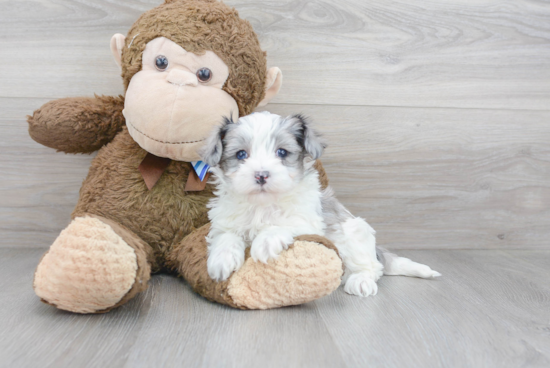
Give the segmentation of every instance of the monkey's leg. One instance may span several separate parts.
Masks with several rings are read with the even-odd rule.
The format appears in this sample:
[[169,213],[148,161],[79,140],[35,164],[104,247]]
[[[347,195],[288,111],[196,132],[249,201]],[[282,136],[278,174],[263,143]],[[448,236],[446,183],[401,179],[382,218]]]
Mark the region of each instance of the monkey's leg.
[[145,290],[151,273],[152,249],[134,233],[113,221],[94,215],[77,216],[61,233],[41,260],[36,270],[33,284],[35,292],[44,302],[55,306],[60,309],[78,313],[99,313],[106,312],[125,303],[138,293]]
[[278,258],[270,261],[266,264],[254,261],[247,252],[244,265],[223,282],[216,282],[209,277],[207,269],[207,244],[205,238],[210,228],[209,223],[193,232],[171,250],[168,263],[183,276],[197,293],[210,300],[236,308],[247,309],[267,309],[285,306],[302,304],[319,298],[329,294],[340,286],[343,269],[342,262],[334,245],[324,237],[313,235],[305,235],[296,238],[294,244],[280,254]]

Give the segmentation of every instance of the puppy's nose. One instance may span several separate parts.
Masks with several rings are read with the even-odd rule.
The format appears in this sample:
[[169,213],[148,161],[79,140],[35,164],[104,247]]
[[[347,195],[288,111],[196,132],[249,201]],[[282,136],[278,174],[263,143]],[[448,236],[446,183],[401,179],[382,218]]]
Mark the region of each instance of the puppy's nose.
[[198,85],[198,80],[195,74],[190,73],[190,72],[178,69],[173,69],[168,73],[167,77],[167,81],[170,83],[181,86],[187,85],[196,86]]
[[257,183],[261,185],[265,184],[266,182],[266,180],[269,176],[269,171],[256,171],[255,174],[255,178]]

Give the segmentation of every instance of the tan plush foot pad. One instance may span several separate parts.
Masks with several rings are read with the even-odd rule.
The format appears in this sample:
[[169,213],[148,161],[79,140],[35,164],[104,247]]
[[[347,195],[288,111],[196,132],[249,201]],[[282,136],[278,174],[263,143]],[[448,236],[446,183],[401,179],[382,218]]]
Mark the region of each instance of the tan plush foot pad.
[[228,286],[228,292],[235,304],[251,309],[266,309],[292,305],[297,305],[314,300],[329,294],[340,286],[343,271],[341,260],[335,251],[315,242],[298,240],[289,250],[284,252],[275,260],[270,260],[267,264],[256,262],[251,258],[247,259],[241,269],[230,278]]
[[92,313],[112,307],[124,297],[132,287],[135,281],[138,266],[135,252],[110,226],[93,217],[77,217],[71,223],[58,237],[42,259],[36,270],[34,281],[34,287],[36,294],[46,302],[52,304],[61,309],[79,313]]

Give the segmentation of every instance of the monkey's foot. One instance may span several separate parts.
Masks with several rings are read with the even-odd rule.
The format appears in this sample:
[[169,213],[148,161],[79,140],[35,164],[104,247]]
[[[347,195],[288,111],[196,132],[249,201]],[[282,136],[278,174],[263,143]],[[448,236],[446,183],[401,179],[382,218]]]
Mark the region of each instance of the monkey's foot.
[[242,308],[253,309],[267,309],[285,306],[302,304],[319,298],[329,294],[340,286],[343,271],[342,262],[335,250],[322,244],[327,240],[317,236],[304,236],[299,238],[285,251],[281,252],[278,258],[269,260],[267,264],[260,262],[256,262],[249,256],[243,266],[232,275],[227,286],[227,291],[234,304]]
[[42,258],[35,273],[34,282],[34,288],[37,295],[45,302],[61,309],[78,313],[94,313],[107,311],[123,303],[128,295],[142,290],[146,287],[147,279],[143,277],[143,272],[138,272],[138,259],[134,250],[111,226],[97,218],[85,216],[75,218],[66,229],[62,231],[49,250]]

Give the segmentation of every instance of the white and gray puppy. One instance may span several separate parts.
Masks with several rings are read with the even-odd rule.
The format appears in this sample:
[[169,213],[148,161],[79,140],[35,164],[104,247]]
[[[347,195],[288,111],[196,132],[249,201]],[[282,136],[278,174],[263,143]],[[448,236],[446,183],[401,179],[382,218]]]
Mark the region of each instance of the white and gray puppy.
[[321,189],[318,174],[313,165],[322,154],[326,145],[300,114],[286,118],[267,112],[261,112],[242,117],[237,123],[227,119],[208,140],[201,152],[202,160],[210,165],[216,187],[215,196],[208,205],[211,229],[207,237],[208,249],[208,272],[211,278],[220,281],[225,280],[244,263],[245,249],[250,246],[250,254],[254,260],[266,263],[292,244],[295,236],[306,234],[324,235],[336,245],[346,270],[343,278],[344,290],[351,294],[363,296],[374,295],[377,291],[376,282],[382,274],[402,275],[432,278],[440,275],[428,267],[379,249],[378,256],[375,241],[375,232],[365,220],[353,216],[336,198],[331,188]]

